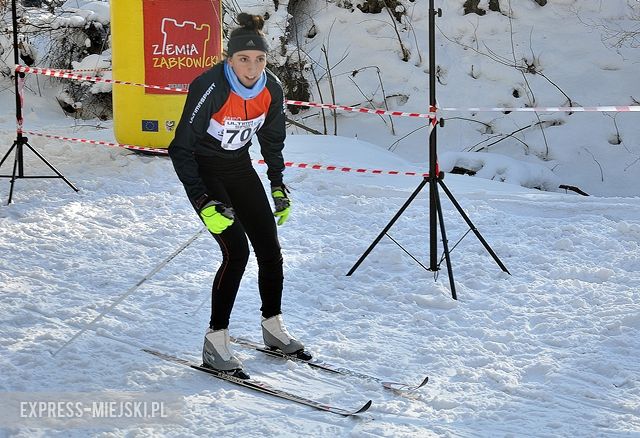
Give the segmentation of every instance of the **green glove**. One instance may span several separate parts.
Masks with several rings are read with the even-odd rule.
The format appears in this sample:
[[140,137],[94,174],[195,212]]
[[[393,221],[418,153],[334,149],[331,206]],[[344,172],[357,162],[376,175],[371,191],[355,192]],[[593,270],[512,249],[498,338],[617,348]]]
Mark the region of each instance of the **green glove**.
[[290,208],[291,202],[287,195],[288,189],[284,186],[278,186],[272,187],[272,197],[274,202],[275,210],[274,215],[278,220],[277,224],[280,225],[284,224],[287,220],[290,213]]
[[234,222],[234,213],[233,209],[217,201],[209,201],[200,210],[199,214],[208,230],[214,234],[220,234]]

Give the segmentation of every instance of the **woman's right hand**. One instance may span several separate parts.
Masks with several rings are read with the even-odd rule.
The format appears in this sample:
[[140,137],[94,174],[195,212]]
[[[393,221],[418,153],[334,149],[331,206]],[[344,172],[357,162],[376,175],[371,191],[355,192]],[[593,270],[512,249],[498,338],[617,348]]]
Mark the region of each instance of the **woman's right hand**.
[[234,209],[218,201],[209,201],[201,208],[199,214],[205,225],[210,232],[214,234],[219,234],[233,224],[234,220]]

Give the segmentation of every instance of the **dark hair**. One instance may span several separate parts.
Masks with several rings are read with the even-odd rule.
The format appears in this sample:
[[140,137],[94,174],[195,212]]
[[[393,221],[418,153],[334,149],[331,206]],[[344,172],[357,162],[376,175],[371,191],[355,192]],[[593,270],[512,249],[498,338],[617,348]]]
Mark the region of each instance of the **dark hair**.
[[259,15],[254,15],[243,12],[237,15],[237,20],[240,27],[232,32],[231,35],[235,32],[239,30],[243,30],[248,31],[252,30],[259,34],[263,34],[262,30],[264,26],[265,22],[264,18]]

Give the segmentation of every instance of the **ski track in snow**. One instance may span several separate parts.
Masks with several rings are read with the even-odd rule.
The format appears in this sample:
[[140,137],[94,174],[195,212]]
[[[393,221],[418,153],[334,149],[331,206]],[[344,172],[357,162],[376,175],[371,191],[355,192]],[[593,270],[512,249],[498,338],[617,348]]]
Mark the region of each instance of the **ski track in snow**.
[[[118,150],[35,141],[82,191],[77,195],[60,180],[18,180],[13,205],[0,207],[0,249],[2,390],[15,392],[104,391],[174,392],[185,398],[182,424],[115,429],[69,430],[3,429],[3,436],[118,436],[122,435],[221,436],[484,436],[617,436],[640,432],[639,348],[640,232],[640,199],[586,197],[544,193],[468,177],[446,176],[448,188],[513,275],[504,274],[472,233],[468,234],[451,254],[459,301],[452,301],[444,262],[436,280],[385,237],[350,278],[344,275],[414,190],[420,178],[364,176],[297,169],[286,170],[294,204],[291,221],[279,228],[285,261],[284,315],[289,327],[318,357],[391,380],[416,382],[429,374],[429,385],[414,394],[398,396],[381,388],[379,384],[330,375],[298,363],[285,362],[235,347],[247,370],[257,378],[338,406],[355,408],[368,399],[375,401],[370,411],[358,418],[343,418],[253,393],[140,352],[143,346],[199,361],[203,333],[209,317],[210,284],[219,259],[216,243],[205,233],[97,323],[54,357],[50,355],[201,229],[167,158],[141,156]],[[428,265],[428,191],[426,187],[388,233],[423,263]],[[230,327],[232,335],[260,340],[256,266],[251,258],[239,292]],[[469,228],[441,192],[449,244],[453,245]],[[364,145],[349,152],[354,160],[398,164],[388,152],[374,153]],[[286,151],[311,157],[319,147],[309,137],[290,137]],[[29,171],[44,171],[35,164]]]

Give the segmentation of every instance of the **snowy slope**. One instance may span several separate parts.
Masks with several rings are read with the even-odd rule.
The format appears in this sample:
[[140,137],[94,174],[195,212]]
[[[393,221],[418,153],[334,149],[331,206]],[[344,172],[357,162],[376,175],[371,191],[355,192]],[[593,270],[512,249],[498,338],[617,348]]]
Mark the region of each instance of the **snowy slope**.
[[[566,124],[546,130],[553,143],[553,159],[547,162],[498,148],[472,158],[460,151],[482,138],[475,124],[452,120],[439,133],[442,163],[451,166],[459,159],[480,167],[486,179],[447,174],[445,183],[512,275],[503,274],[472,232],[451,253],[459,301],[453,301],[445,268],[435,278],[385,237],[351,278],[344,276],[421,181],[414,177],[287,169],[285,178],[295,203],[290,221],[279,229],[285,260],[285,318],[292,332],[303,339],[316,356],[392,380],[418,381],[427,374],[432,381],[417,394],[403,397],[351,378],[335,378],[301,365],[270,359],[239,347],[237,351],[251,375],[322,401],[352,408],[371,398],[374,407],[359,419],[346,419],[253,393],[144,354],[140,349],[147,346],[198,361],[209,313],[211,280],[220,259],[215,241],[204,233],[166,265],[167,258],[201,231],[167,158],[141,156],[119,149],[34,138],[29,140],[81,190],[77,195],[60,180],[18,180],[12,206],[0,205],[0,389],[6,395],[126,392],[172,397],[183,403],[178,424],[137,426],[115,420],[105,426],[37,428],[0,414],[0,436],[316,436],[321,437],[640,436],[640,396],[638,354],[640,347],[640,200],[637,196],[638,116],[623,113],[616,118],[626,143],[617,147],[606,143],[613,130],[610,117],[599,114],[560,116]],[[521,20],[526,11],[536,18],[536,37],[550,29],[567,31],[563,56],[545,45],[546,56],[570,58],[581,72],[590,70],[610,76],[611,90],[549,64],[580,105],[626,103],[607,100],[633,94],[636,60],[598,45],[599,35],[582,30],[568,18],[573,7],[592,18],[622,11],[595,0],[550,2],[544,9],[524,0],[512,3]],[[423,129],[389,152],[385,149],[395,140],[376,116],[341,114],[339,137],[289,135],[284,155],[288,161],[425,172]],[[517,85],[518,79],[485,59],[479,86],[457,66],[475,63],[442,39],[439,60],[448,70],[447,83],[438,93],[446,106],[515,104],[503,78]],[[31,81],[25,109],[25,129],[114,142],[111,122],[77,122],[64,117],[52,101],[56,91]],[[424,63],[408,76],[391,57],[372,53],[370,41],[359,52],[355,38],[349,47],[351,57],[384,66],[386,94],[403,89],[410,99],[392,109],[424,110]],[[429,264],[428,192],[425,188],[388,234],[423,263]],[[256,264],[251,258],[232,317],[231,334],[260,340]],[[444,3],[443,30],[469,41],[475,21],[460,14],[461,0]],[[0,131],[6,150],[15,138],[12,88],[8,82],[1,93]],[[469,229],[445,195],[441,193],[450,247]],[[504,47],[505,18],[496,14],[477,21],[483,35],[495,34],[491,47]],[[560,181],[605,195],[590,197],[525,189]],[[327,5],[312,15],[319,24],[330,25],[335,4],[308,0],[309,6]],[[26,174],[47,174],[47,167],[25,150]],[[561,104],[556,92],[536,84],[539,102]],[[339,103],[349,104],[363,100],[349,87],[340,88]],[[357,21],[371,32],[388,31],[388,24],[373,19]],[[505,116],[476,116],[501,128],[514,123]],[[64,344],[105,310],[106,316],[59,352]],[[338,40],[350,23],[336,20],[331,35]],[[413,18],[424,19],[424,0],[414,1]],[[397,129],[415,130],[415,121],[395,121]],[[1,179],[0,200],[7,199],[9,181]],[[542,144],[532,130],[525,139],[537,148]],[[529,29],[520,31],[529,51]],[[0,170],[7,173],[14,156]],[[603,166],[604,182],[594,159]],[[137,285],[159,266],[159,272]]]
[[[640,5],[637,1],[617,0],[573,0],[553,1],[542,7],[532,0],[500,1],[502,13],[491,11],[481,17],[475,14],[463,15],[463,0],[434,2],[444,15],[436,20],[436,61],[438,68],[437,98],[440,107],[531,107],[568,106],[570,98],[573,106],[638,105],[640,94],[637,77],[640,48],[610,46],[618,40],[609,37],[613,29],[637,29]],[[366,14],[355,7],[348,9],[337,5],[362,2],[327,2],[322,0],[295,3],[297,37],[290,36],[292,53],[300,44],[307,55],[308,68],[323,78],[317,87],[310,72],[312,100],[332,101],[324,52],[329,59],[336,104],[358,105],[411,112],[427,112],[429,100],[428,0],[402,1],[407,12],[402,24],[397,24],[401,42],[412,54],[407,62],[402,61],[399,40],[388,13]],[[448,122],[439,132],[439,151],[441,155],[466,151],[490,152],[545,167],[556,175],[561,184],[576,185],[591,194],[637,196],[640,151],[638,113],[560,113],[556,112],[520,113],[446,111],[441,114]],[[338,112],[338,135],[358,137],[393,151],[412,162],[423,163],[427,160],[427,137],[424,120],[407,118],[387,118]],[[323,129],[322,118],[309,116],[316,110],[303,112],[297,119],[319,130]],[[532,65],[534,73],[522,74],[515,66]],[[502,175],[487,169],[485,178],[500,180]],[[333,133],[333,121],[329,118],[329,133]],[[494,154],[483,158],[491,164]],[[488,0],[480,4],[488,11]],[[244,4],[255,5],[254,1],[247,0]]]
[[[10,392],[121,391],[173,393],[185,398],[181,424],[145,427],[119,426],[101,429],[42,430],[4,427],[5,436],[123,436],[128,434],[174,436],[437,436],[619,436],[640,432],[640,408],[637,355],[640,324],[637,302],[640,288],[640,202],[630,198],[591,198],[531,191],[517,186],[459,176],[446,177],[448,186],[513,275],[503,274],[472,234],[451,253],[460,300],[452,301],[445,270],[435,279],[385,238],[351,278],[344,275],[417,185],[420,179],[291,169],[286,174],[294,201],[293,219],[280,229],[286,267],[285,315],[290,327],[317,356],[393,380],[416,381],[430,374],[430,384],[413,397],[396,396],[371,383],[332,378],[300,364],[286,363],[237,349],[251,374],[324,401],[354,407],[370,397],[375,405],[362,419],[345,419],[254,394],[144,354],[140,347],[151,347],[197,360],[208,315],[210,283],[219,258],[213,238],[203,235],[126,298],[93,327],[52,358],[52,354],[101,312],[108,308],[200,229],[167,159],[136,156],[119,150],[33,139],[33,144],[45,152],[82,191],[77,195],[60,181],[18,181],[15,205],[0,207],[0,249],[2,388]],[[402,164],[396,157],[363,142],[317,137],[290,137],[286,156],[321,162],[331,150],[340,148],[346,165],[356,162],[384,168],[386,163]],[[428,264],[428,198],[425,190],[389,233],[412,253]],[[250,261],[232,318],[231,334],[260,339],[255,263]],[[443,201],[449,241],[457,241],[467,228],[447,200]]]

